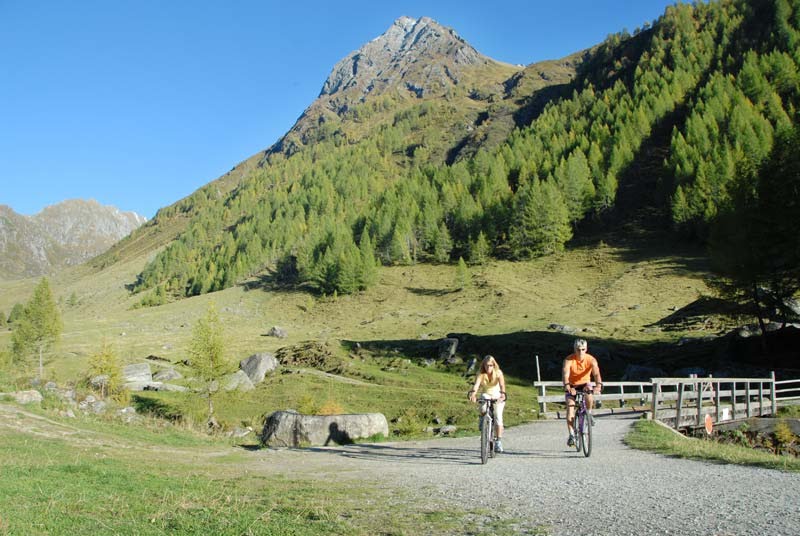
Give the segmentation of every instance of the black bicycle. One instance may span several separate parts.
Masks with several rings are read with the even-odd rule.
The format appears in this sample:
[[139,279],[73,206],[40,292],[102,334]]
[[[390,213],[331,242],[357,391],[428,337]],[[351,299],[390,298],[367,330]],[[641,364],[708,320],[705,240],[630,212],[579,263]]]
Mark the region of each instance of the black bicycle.
[[483,397],[479,399],[481,418],[480,416],[479,426],[481,430],[481,463],[485,465],[490,457],[495,457],[495,428],[494,424],[495,418],[495,404],[497,400],[487,397]]
[[594,418],[588,410],[585,395],[588,393],[583,390],[577,390],[575,397],[575,403],[576,411],[573,423],[573,427],[575,431],[575,447],[577,452],[583,451],[585,457],[590,457],[592,449],[592,430],[594,423]]

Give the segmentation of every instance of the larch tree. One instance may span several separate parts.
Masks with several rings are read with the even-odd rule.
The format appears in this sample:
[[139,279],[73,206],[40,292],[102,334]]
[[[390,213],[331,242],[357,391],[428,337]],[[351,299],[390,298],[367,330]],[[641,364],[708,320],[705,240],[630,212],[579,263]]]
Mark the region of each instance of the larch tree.
[[47,278],[42,278],[35,288],[32,298],[24,307],[22,314],[15,323],[11,341],[12,354],[18,359],[24,360],[32,356],[38,356],[38,379],[43,379],[43,365],[44,355],[57,341],[63,330],[63,322]]
[[204,316],[198,319],[193,328],[193,335],[189,350],[191,357],[191,366],[205,383],[208,400],[208,422],[211,424],[214,410],[213,403],[213,395],[216,390],[214,381],[222,375],[224,364],[224,340],[222,326],[215,304],[210,303]]

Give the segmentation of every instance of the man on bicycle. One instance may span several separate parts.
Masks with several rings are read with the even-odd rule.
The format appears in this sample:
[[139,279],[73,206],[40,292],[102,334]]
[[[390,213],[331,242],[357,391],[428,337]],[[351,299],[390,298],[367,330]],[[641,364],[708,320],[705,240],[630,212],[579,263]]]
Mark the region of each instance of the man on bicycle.
[[[575,445],[575,438],[573,424],[575,416],[575,396],[578,390],[586,390],[594,376],[594,394],[600,395],[602,386],[602,381],[598,364],[596,358],[587,353],[588,347],[587,340],[577,338],[574,342],[574,352],[565,358],[563,366],[562,377],[565,390],[565,398],[567,406],[567,425],[569,434],[567,445],[571,447]],[[589,411],[594,408],[594,399],[589,391],[586,397]]]

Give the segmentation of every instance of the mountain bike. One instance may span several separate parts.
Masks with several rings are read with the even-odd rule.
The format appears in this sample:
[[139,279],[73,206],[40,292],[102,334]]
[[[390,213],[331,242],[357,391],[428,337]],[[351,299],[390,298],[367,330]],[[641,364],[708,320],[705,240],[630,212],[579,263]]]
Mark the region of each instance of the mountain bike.
[[495,457],[495,428],[494,424],[495,418],[495,407],[496,399],[493,399],[484,393],[479,400],[481,417],[480,416],[479,426],[481,430],[481,463],[486,464],[489,457]]
[[[575,417],[573,422],[573,426],[575,433],[575,447],[577,452],[583,451],[585,457],[590,457],[592,449],[592,430],[594,423],[594,418],[588,410],[586,403],[586,397],[587,391],[583,390],[577,390],[575,397]],[[587,389],[591,389],[587,385]]]

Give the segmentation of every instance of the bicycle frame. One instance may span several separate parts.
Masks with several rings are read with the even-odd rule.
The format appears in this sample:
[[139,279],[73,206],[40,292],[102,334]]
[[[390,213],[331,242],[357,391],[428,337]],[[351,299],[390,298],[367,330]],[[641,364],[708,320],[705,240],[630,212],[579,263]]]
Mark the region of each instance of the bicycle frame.
[[577,391],[575,397],[575,415],[573,423],[573,427],[575,432],[575,447],[577,452],[583,451],[585,457],[590,457],[592,449],[592,437],[593,419],[587,408],[586,401],[586,392],[582,391]]
[[495,431],[494,427],[495,417],[494,413],[496,400],[489,398],[481,398],[479,404],[486,404],[486,412],[481,411],[480,425],[481,431],[481,463],[486,464],[489,457],[495,457]]

